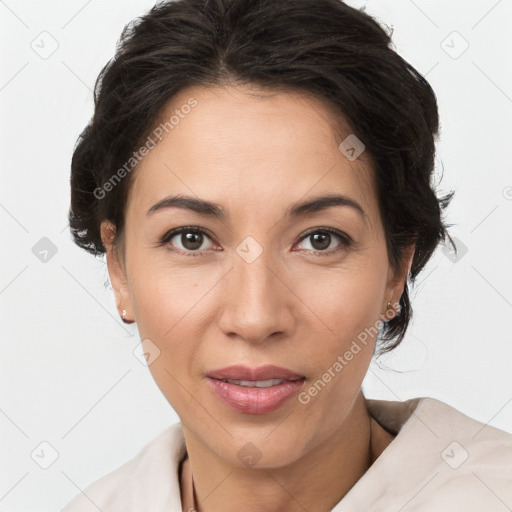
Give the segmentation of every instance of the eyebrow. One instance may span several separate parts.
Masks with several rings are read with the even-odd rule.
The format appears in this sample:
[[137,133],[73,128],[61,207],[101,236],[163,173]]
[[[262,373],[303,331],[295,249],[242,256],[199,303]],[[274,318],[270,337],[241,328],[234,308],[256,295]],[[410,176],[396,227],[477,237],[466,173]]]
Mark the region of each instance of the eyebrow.
[[[148,210],[147,215],[169,208],[179,208],[189,210],[208,217],[220,219],[225,219],[227,216],[223,207],[219,204],[185,195],[178,195],[176,196],[169,196],[159,201]],[[356,211],[366,220],[366,213],[360,204],[347,196],[331,194],[314,198],[308,201],[296,203],[290,206],[285,212],[285,217],[292,218],[300,217],[318,212],[334,206],[343,206],[352,208]]]

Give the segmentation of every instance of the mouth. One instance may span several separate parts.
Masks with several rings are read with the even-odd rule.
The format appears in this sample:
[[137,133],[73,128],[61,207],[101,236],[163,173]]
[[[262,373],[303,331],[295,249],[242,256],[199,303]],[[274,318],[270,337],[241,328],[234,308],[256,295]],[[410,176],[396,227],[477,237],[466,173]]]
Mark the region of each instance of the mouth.
[[286,381],[282,379],[273,379],[253,381],[245,380],[221,379],[216,379],[227,383],[236,385],[244,387],[251,387],[266,388],[274,386],[280,385]]
[[247,414],[265,414],[275,411],[296,394],[304,383],[305,377],[290,370],[272,365],[268,365],[257,368],[252,368],[241,366],[234,366],[210,372],[206,375],[210,388],[219,400],[233,410]]

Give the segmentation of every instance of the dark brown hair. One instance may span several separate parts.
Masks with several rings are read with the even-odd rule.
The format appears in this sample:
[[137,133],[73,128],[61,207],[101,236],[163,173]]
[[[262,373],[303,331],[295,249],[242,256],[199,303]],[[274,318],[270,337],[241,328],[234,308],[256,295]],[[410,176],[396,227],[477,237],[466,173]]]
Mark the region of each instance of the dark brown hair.
[[[438,118],[436,97],[428,82],[407,62],[393,50],[390,36],[372,17],[337,0],[177,0],[158,3],[146,14],[126,26],[119,40],[115,55],[101,71],[96,82],[94,115],[79,137],[72,157],[70,227],[76,244],[94,254],[105,253],[100,234],[101,221],[110,220],[116,227],[116,238],[123,234],[125,206],[133,172],[125,172],[114,186],[104,187],[131,157],[143,138],[149,133],[165,104],[178,92],[192,85],[213,86],[232,82],[276,89],[288,88],[311,94],[329,101],[334,113],[341,114],[372,157],[390,264],[399,271],[404,263],[404,249],[415,242],[416,248],[409,275],[411,285],[441,240],[450,239],[442,219],[442,210],[448,205],[453,193],[438,199],[432,185]],[[407,284],[400,299],[401,314],[386,323],[381,337],[383,353],[395,348],[403,338],[412,314]]]

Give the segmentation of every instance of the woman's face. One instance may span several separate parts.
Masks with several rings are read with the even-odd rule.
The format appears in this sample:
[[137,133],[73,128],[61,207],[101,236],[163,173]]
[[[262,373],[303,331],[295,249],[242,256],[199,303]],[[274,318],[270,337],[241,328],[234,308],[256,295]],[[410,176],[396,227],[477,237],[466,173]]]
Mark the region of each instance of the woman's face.
[[[110,250],[108,254],[109,268],[119,307],[127,310],[127,318],[136,320],[154,379],[192,437],[230,465],[244,465],[246,455],[255,455],[256,465],[276,467],[292,463],[339,431],[351,410],[374,351],[376,327],[389,302],[397,301],[403,288],[403,279],[392,279],[368,154],[363,152],[357,159],[337,147],[350,133],[349,128],[337,139],[328,105],[317,99],[292,93],[271,93],[227,86],[209,89],[196,87],[184,90],[169,103],[161,116],[165,123],[174,114],[172,130],[145,156],[136,170],[127,205],[123,264],[117,266]],[[260,374],[230,374],[221,369],[238,365],[256,370],[269,364],[293,372],[287,376],[275,370]],[[190,197],[190,204],[215,203],[216,208],[201,206],[200,211],[171,203],[176,196]],[[325,196],[342,196],[327,207],[299,207]],[[236,380],[282,379],[268,383],[222,383],[223,376]],[[182,233],[169,233],[186,226]]]

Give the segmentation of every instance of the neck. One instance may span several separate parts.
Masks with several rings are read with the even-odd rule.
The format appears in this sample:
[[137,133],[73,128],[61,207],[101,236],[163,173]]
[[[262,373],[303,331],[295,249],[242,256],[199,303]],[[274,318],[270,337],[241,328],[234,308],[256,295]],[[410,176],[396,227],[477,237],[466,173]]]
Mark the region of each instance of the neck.
[[[182,477],[182,494],[183,510],[195,509],[199,512],[223,511],[232,512],[243,510],[249,512],[264,510],[270,512],[297,512],[306,510],[329,511],[340,501],[366,471],[383,449],[392,439],[392,435],[385,436],[384,431],[371,419],[364,397],[360,392],[346,420],[330,437],[293,463],[282,467],[262,468],[235,467],[228,464],[201,443],[190,430],[183,426],[188,456],[183,466]],[[381,446],[376,447],[371,438],[376,436]],[[192,480],[195,493],[195,500],[192,494]]]

